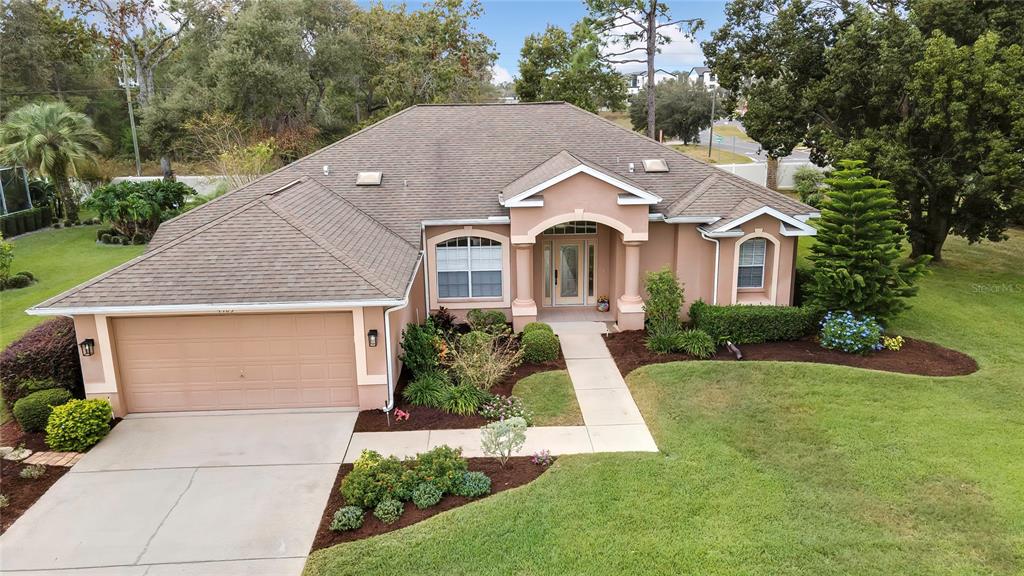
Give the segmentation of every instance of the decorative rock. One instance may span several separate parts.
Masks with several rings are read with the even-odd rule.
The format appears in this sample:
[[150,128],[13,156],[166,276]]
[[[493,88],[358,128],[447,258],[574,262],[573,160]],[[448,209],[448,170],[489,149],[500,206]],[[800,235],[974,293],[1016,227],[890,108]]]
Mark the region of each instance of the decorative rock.
[[7,456],[9,454],[14,451],[14,447],[9,447],[3,446],[5,447],[0,447],[0,458]]
[[29,457],[32,453],[32,451],[26,448],[19,448],[15,449],[3,456],[3,459],[11,461],[20,461],[25,459]]

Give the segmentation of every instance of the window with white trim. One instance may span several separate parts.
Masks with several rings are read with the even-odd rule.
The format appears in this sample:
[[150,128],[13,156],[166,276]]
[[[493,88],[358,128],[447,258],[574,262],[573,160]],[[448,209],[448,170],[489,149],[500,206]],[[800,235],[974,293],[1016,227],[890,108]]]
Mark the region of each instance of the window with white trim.
[[502,266],[503,256],[501,243],[495,240],[474,236],[463,236],[438,243],[436,247],[436,258],[438,298],[478,298],[502,296]]
[[762,288],[764,281],[764,272],[766,248],[766,238],[753,238],[741,244],[739,254],[737,288]]

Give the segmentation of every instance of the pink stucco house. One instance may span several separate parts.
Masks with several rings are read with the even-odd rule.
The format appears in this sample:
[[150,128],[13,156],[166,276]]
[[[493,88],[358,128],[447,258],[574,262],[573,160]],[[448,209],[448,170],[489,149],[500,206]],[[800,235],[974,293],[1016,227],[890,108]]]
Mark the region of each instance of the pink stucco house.
[[[797,237],[815,233],[805,220],[817,216],[811,207],[695,160],[564,102],[510,105],[428,105],[409,108],[161,226],[144,255],[29,310],[33,314],[73,316],[79,341],[92,340],[93,354],[81,357],[87,396],[109,398],[118,413],[218,409],[343,406],[371,409],[390,405],[397,373],[400,329],[443,306],[461,315],[473,308],[501,309],[519,330],[527,322],[567,316],[607,319],[625,331],[644,327],[642,276],[667,265],[685,285],[687,301],[787,305],[792,301]],[[607,313],[595,310],[601,296],[610,300]]]

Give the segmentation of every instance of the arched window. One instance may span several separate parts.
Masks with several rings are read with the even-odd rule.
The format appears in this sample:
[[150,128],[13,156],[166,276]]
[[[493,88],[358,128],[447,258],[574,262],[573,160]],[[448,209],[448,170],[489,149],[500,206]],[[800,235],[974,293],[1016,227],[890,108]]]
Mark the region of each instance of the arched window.
[[739,252],[737,288],[763,288],[766,248],[766,238],[751,238],[741,244]]
[[436,245],[436,253],[438,298],[481,298],[502,296],[502,246],[499,241],[475,236],[464,236],[447,240]]

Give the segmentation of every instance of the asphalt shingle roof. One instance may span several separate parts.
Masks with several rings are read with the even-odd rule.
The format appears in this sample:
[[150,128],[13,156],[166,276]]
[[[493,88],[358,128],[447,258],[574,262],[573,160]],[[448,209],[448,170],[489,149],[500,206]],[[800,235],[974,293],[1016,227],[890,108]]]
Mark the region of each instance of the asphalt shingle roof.
[[[418,260],[421,221],[508,216],[498,198],[548,172],[541,165],[584,163],[629,182],[664,199],[650,211],[672,215],[732,217],[735,210],[750,199],[791,215],[813,212],[810,207],[699,161],[564,102],[508,105],[427,105],[411,107],[162,225],[144,255],[39,306],[66,307],[163,304],[334,301],[402,297]],[[641,168],[643,159],[664,158],[670,169],[665,173],[629,172],[629,163]],[[383,179],[379,186],[355,186],[357,171],[382,171]]]

